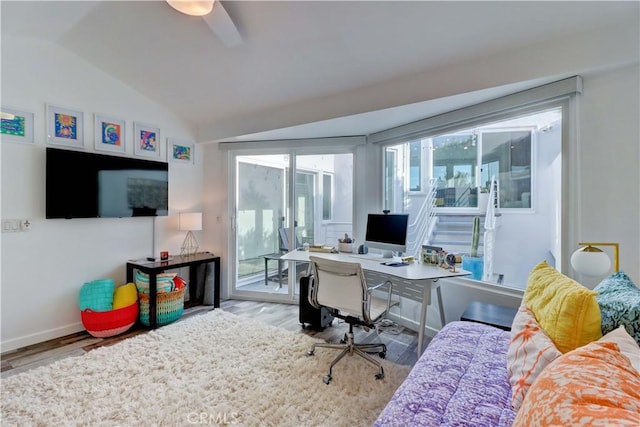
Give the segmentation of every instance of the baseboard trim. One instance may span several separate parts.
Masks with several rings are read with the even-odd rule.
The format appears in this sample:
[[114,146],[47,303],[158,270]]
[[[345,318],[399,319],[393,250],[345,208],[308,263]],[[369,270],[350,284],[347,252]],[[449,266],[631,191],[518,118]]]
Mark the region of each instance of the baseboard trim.
[[23,348],[34,344],[38,344],[49,340],[58,338],[86,330],[80,321],[69,325],[19,337],[3,340],[0,344],[0,350],[3,354],[7,352]]

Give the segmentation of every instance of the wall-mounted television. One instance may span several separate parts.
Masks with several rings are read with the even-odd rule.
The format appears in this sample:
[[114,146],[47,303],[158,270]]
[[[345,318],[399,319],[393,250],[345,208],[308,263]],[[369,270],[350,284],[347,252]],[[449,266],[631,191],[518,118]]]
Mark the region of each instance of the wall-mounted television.
[[50,219],[134,217],[138,216],[168,216],[168,164],[164,162],[139,159],[47,147],[46,152],[46,207],[45,218]]

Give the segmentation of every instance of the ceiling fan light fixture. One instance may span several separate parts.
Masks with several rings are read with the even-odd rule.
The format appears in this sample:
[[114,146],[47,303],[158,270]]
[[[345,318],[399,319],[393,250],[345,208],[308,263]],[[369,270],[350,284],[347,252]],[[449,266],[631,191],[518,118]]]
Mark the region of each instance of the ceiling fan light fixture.
[[180,12],[192,16],[204,16],[210,13],[213,9],[213,5],[215,0],[165,0],[169,5]]

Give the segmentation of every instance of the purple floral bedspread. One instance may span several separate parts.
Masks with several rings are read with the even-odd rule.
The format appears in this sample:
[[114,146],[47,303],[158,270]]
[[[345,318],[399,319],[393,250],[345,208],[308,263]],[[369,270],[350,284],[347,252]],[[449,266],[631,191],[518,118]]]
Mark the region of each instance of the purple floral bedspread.
[[515,416],[511,403],[511,391],[506,364],[506,357],[510,336],[509,332],[478,323],[457,321],[448,324],[435,336],[406,379],[398,389],[377,420],[374,426],[511,426]]

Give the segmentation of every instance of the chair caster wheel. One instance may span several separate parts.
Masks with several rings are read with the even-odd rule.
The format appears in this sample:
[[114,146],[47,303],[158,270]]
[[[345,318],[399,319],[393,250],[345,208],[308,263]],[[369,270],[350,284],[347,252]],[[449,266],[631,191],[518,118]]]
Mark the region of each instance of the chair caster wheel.
[[323,377],[323,381],[326,385],[330,385],[328,384],[330,383],[332,379],[331,375],[326,375]]
[[306,354],[309,358],[310,357],[314,355],[314,350],[308,350]]
[[378,380],[382,380],[384,377],[384,373],[378,373],[376,374],[375,375],[375,379]]
[[378,355],[381,359],[385,359],[386,357],[386,352],[382,351],[383,352],[379,352]]

